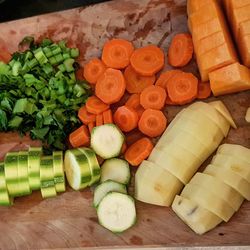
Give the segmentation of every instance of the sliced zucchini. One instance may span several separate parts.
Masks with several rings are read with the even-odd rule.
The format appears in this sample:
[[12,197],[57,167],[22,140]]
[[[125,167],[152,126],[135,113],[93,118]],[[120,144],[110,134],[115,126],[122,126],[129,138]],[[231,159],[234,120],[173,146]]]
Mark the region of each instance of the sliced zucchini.
[[91,146],[95,153],[102,157],[103,159],[107,159],[111,158],[116,157],[120,154],[121,150],[124,140],[124,136],[120,130],[119,131],[118,127],[113,124],[105,124],[105,125],[94,127],[91,133]]
[[64,173],[63,158],[63,152],[61,151],[54,151],[53,154],[53,161],[54,179],[55,187],[57,192],[64,192],[65,190],[65,177]]
[[127,194],[126,186],[120,183],[114,181],[108,180],[104,182],[97,186],[94,192],[94,198],[93,203],[94,207],[96,207],[98,206],[100,202],[106,194],[112,191],[113,192],[118,192],[122,193]]
[[86,156],[90,167],[91,175],[92,177],[90,183],[89,181],[89,186],[90,186],[99,181],[100,177],[100,167],[98,161],[96,157],[96,155],[93,150],[92,150],[88,148],[79,148],[80,151]]
[[136,220],[136,210],[134,200],[131,196],[124,194],[116,192],[110,192],[102,199],[97,209],[97,214],[99,222],[102,226],[111,231],[115,233],[120,233],[126,230],[135,224]]
[[8,192],[10,196],[18,196],[19,194],[18,175],[18,152],[8,152],[5,157],[4,164],[5,171],[5,175],[7,187]]
[[13,204],[13,198],[9,196],[9,194],[7,188],[5,177],[4,162],[0,162],[0,205],[5,206],[9,206]]
[[41,191],[42,197],[45,198],[55,197],[57,194],[54,181],[53,159],[53,157],[51,156],[43,156],[42,158],[41,156],[40,167],[40,173]]
[[89,184],[92,178],[91,171],[87,157],[78,149],[70,149],[72,150],[67,150],[65,154],[64,163],[65,171],[67,180],[70,186],[75,190],[79,190],[87,187]]
[[31,147],[29,148],[28,159],[28,165],[29,183],[30,187],[32,190],[36,190],[40,189],[40,160],[42,153],[42,148],[40,147]]
[[32,192],[29,184],[28,167],[28,152],[24,151],[19,151],[18,156],[18,178],[19,192],[19,196],[27,195],[31,193]]
[[129,183],[131,175],[130,172],[130,170],[128,162],[124,160],[116,158],[111,158],[113,159],[104,160],[106,161],[102,164],[101,171],[101,182],[103,182],[107,180],[112,180],[126,185]]

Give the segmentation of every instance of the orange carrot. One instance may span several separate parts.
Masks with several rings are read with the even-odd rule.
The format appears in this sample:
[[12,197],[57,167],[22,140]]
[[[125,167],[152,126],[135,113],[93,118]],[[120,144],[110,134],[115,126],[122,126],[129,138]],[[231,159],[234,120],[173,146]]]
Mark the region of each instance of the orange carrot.
[[140,95],[138,94],[132,94],[128,99],[125,104],[125,106],[129,106],[128,107],[136,109],[136,108],[140,106]]
[[104,45],[102,55],[102,61],[109,67],[115,69],[122,69],[128,66],[129,62],[130,62],[130,58],[134,50],[132,43],[126,40],[120,39],[114,39],[107,41]]
[[79,80],[84,80],[85,79],[83,75],[83,69],[81,68],[77,70],[75,74],[76,74],[76,79]]
[[94,84],[96,83],[98,78],[103,74],[106,69],[106,67],[103,62],[99,59],[97,58],[93,58],[86,64],[85,64],[84,68],[84,72],[83,73],[84,77],[89,83]]
[[130,61],[131,65],[136,72],[143,76],[152,76],[163,68],[164,64],[164,54],[162,50],[158,47],[154,45],[149,45],[142,48],[136,49],[133,53],[130,59]]
[[182,72],[179,70],[169,70],[167,71],[166,71],[162,73],[161,74],[157,80],[155,84],[156,86],[160,86],[164,88],[165,89],[166,89],[168,80],[177,73]]
[[83,125],[74,131],[69,135],[69,139],[70,143],[74,148],[82,146],[88,146],[90,141],[90,137],[89,132],[87,126]]
[[129,164],[133,166],[137,166],[144,160],[149,156],[153,148],[153,144],[152,143],[147,137],[142,137],[144,138],[139,139],[128,148],[125,153],[125,158],[129,163]]
[[88,123],[89,134],[90,133],[91,135],[92,130],[95,126],[95,122],[92,122]]
[[208,82],[199,82],[198,85],[198,93],[197,98],[200,99],[204,99],[208,98],[211,94],[211,92],[210,83]]
[[192,73],[180,72],[182,73],[178,73],[171,78],[169,80],[167,86],[167,90],[169,97],[171,100],[173,102],[180,105],[186,104],[192,101],[197,97],[198,85],[198,80]]
[[168,51],[168,60],[169,64],[175,67],[181,67],[186,65],[192,59],[193,51],[193,44],[191,35],[187,33],[181,33],[174,36],[176,37],[173,38]]
[[100,126],[103,125],[103,115],[102,114],[98,114],[96,117],[96,126]]
[[85,124],[87,125],[88,124],[92,122],[95,122],[96,117],[97,116],[93,114],[88,112],[85,105],[81,107],[78,111],[78,116],[81,121]]
[[161,135],[164,131],[167,125],[167,120],[165,116],[162,111],[150,109],[146,109],[148,110],[145,110],[140,119],[138,125],[139,130],[144,134],[150,137],[156,137]]
[[92,96],[88,98],[86,102],[86,108],[88,112],[96,115],[99,114],[103,113],[105,110],[109,109],[109,105],[106,104],[97,97],[96,96]]
[[148,86],[153,85],[156,79],[155,75],[149,76],[142,76],[135,71],[130,64],[125,70],[124,72],[124,76],[126,81],[126,90],[130,93],[141,93],[143,89],[147,87]]
[[166,103],[165,101],[166,105],[179,105],[175,103],[171,101],[171,100],[167,94],[166,99]]
[[108,124],[113,123],[112,111],[109,109],[103,112],[103,122],[104,124]]
[[7,50],[3,49],[1,50],[0,51],[0,61],[1,61],[7,64],[11,59],[12,56],[11,55]]
[[121,154],[124,154],[125,153],[127,149],[127,145],[126,142],[124,142],[121,149]]
[[104,103],[111,104],[117,102],[121,99],[125,92],[126,85],[124,77],[121,71],[119,70],[108,68],[97,81],[96,86],[95,92],[97,97],[99,97]]
[[139,119],[140,119],[142,115],[145,110],[140,104],[139,107],[135,108],[135,110],[137,113]]
[[145,109],[152,108],[150,109],[155,109],[159,110],[163,108],[165,103],[166,97],[166,93],[165,89],[159,86],[157,86],[153,85],[148,87],[143,90],[140,96],[140,102],[141,106]]
[[118,108],[114,114],[114,121],[115,123],[122,131],[127,132],[131,131],[132,130],[137,127],[138,121],[138,117],[137,112],[133,109],[129,107],[125,106],[122,106]]

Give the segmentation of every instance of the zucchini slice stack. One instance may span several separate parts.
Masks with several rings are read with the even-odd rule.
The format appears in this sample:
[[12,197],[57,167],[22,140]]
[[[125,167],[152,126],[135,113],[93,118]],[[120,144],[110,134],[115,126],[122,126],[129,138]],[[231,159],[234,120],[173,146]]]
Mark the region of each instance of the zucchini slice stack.
[[213,158],[211,163],[206,168],[203,173],[196,173],[190,181],[184,188],[181,194],[176,196],[172,205],[172,208],[179,217],[194,231],[198,234],[202,234],[214,228],[223,221],[227,222],[232,217],[234,213],[238,211],[245,198],[250,201],[250,150],[242,146],[234,144],[223,144],[218,148],[217,153]]
[[53,197],[57,195],[58,192],[64,192],[65,190],[64,163],[63,165],[63,151],[54,151],[52,156],[43,156],[41,147],[30,147],[28,151],[11,152],[7,153],[3,162],[0,162],[0,205],[9,206],[13,204],[14,198],[31,194],[33,190],[40,190],[43,198]]

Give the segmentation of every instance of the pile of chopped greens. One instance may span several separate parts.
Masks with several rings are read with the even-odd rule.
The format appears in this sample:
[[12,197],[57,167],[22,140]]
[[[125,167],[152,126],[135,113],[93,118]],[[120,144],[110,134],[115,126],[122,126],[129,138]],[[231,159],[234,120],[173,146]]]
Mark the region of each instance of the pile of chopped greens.
[[22,135],[29,132],[31,138],[42,140],[45,147],[52,149],[65,149],[65,140],[68,134],[80,124],[77,115],[77,110],[83,105],[90,94],[90,86],[85,82],[76,80],[75,73],[79,66],[75,60],[79,55],[79,50],[76,48],[68,48],[64,40],[54,44],[50,39],[45,39],[38,45],[31,36],[23,40],[22,44],[28,42],[28,49],[23,52],[17,52],[12,55],[11,61],[7,64],[0,62],[0,131],[18,131]]

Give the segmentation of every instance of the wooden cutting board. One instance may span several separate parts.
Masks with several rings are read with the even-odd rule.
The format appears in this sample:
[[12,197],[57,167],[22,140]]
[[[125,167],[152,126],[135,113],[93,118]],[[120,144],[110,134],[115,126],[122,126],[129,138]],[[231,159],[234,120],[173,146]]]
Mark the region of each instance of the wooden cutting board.
[[[136,225],[125,233],[115,235],[106,230],[98,224],[95,210],[92,206],[92,190],[88,189],[80,192],[75,192],[68,188],[67,192],[63,193],[52,199],[43,200],[39,192],[35,192],[29,196],[15,199],[15,206],[8,208],[0,207],[0,249],[45,249],[87,247],[115,247],[150,246],[213,246],[250,245],[250,203],[245,201],[240,209],[228,223],[223,223],[215,229],[202,236],[196,235],[177,217],[171,209],[142,203],[136,202],[138,221]],[[186,1],[182,0],[114,0],[112,2],[29,18],[0,24],[0,47],[7,49],[11,52],[17,51],[17,44],[25,35],[33,35],[38,39],[49,37],[55,40],[67,39],[71,45],[79,47],[81,51],[81,63],[94,56],[100,56],[102,46],[107,39],[114,37],[124,38],[133,41],[135,46],[143,46],[151,43],[159,45],[166,53],[172,37],[175,33],[187,31],[186,8]],[[238,126],[236,130],[231,130],[225,142],[238,143],[250,148],[250,126],[245,122],[244,117],[246,110],[250,105],[250,91],[220,98],[230,110]],[[20,138],[15,134],[11,133],[5,134],[1,133],[0,138],[0,158],[4,156],[7,151],[26,148],[31,144],[36,146],[39,142],[30,141],[28,137]],[[166,107],[165,113],[169,121],[184,107]],[[197,74],[197,68],[194,60],[183,69]],[[140,135],[136,131],[128,135],[131,141]]]

